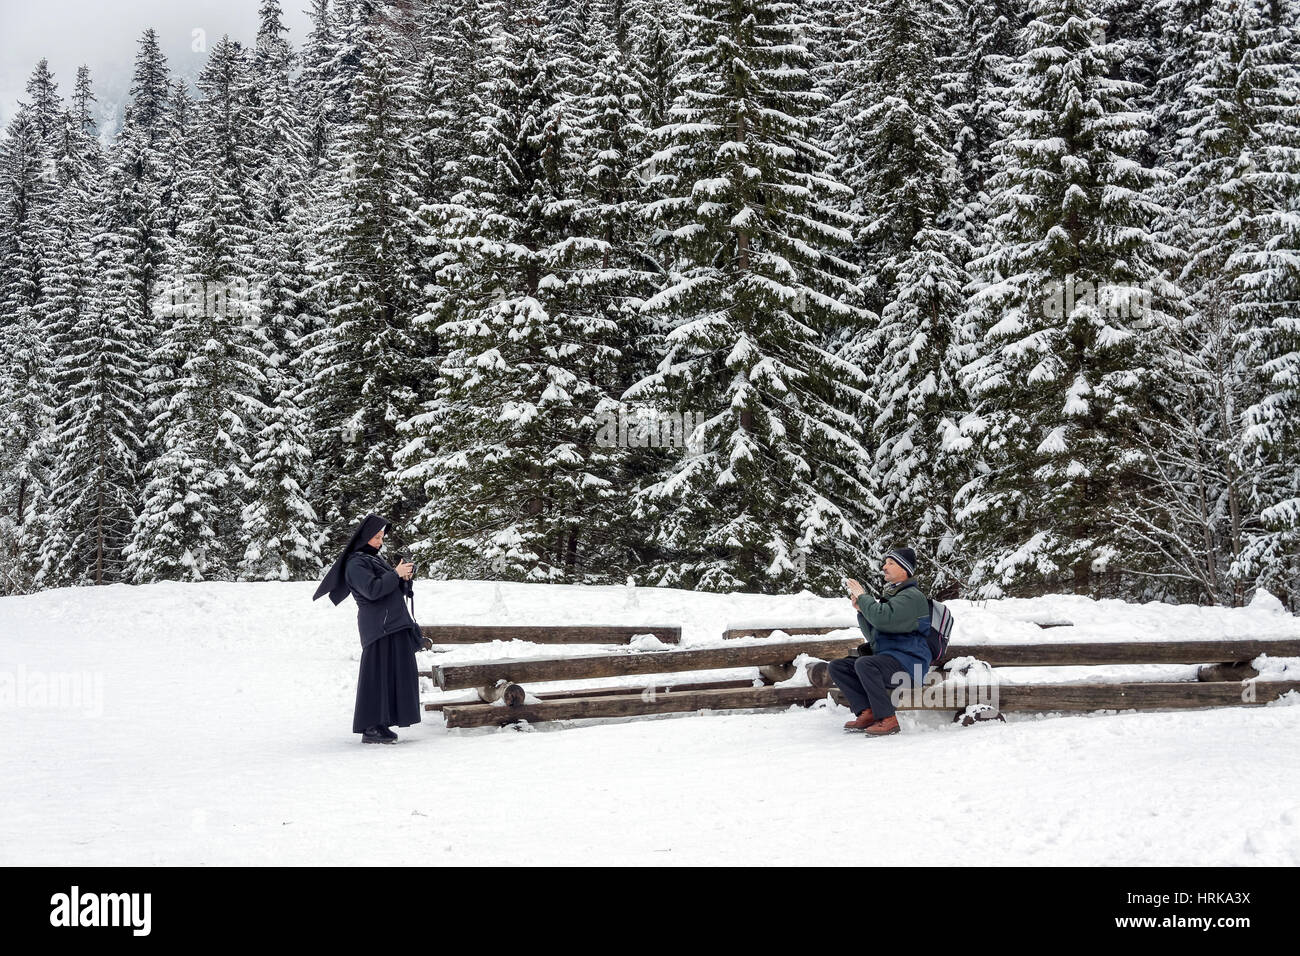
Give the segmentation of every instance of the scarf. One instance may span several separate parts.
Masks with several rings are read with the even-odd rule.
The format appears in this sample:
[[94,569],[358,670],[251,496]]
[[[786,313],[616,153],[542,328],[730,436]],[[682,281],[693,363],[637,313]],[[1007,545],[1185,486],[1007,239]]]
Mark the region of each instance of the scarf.
[[917,584],[914,577],[908,577],[902,581],[891,583],[887,583],[882,589],[881,600],[889,600],[906,587]]

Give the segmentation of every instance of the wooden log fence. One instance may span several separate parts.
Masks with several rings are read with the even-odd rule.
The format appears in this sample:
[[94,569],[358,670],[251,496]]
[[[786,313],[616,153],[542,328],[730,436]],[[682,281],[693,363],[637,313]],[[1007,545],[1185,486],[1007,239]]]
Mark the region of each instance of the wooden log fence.
[[646,625],[631,626],[545,625],[421,625],[421,634],[436,644],[467,644],[516,640],[547,644],[626,644],[639,635],[651,634],[664,643],[679,644],[681,635],[680,626]]
[[[861,636],[820,639],[758,641],[695,649],[605,653],[562,658],[526,658],[443,665],[426,672],[442,690],[476,689],[481,702],[428,702],[425,710],[441,709],[449,728],[500,725],[516,722],[615,717],[708,710],[748,709],[808,705],[827,696],[840,700],[839,691],[831,686],[826,660],[844,656],[861,643]],[[952,645],[936,666],[967,656],[994,667],[1160,664],[1200,664],[1196,680],[1156,681],[979,684],[951,674],[928,699],[918,691],[918,704],[899,709],[960,709],[993,696],[1000,711],[1057,711],[1201,707],[1264,703],[1291,689],[1300,690],[1300,681],[1256,680],[1250,661],[1262,654],[1279,657],[1300,657],[1300,640],[1245,640],[1211,641],[1083,642]],[[809,686],[754,686],[753,679],[674,684],[661,678],[670,673],[755,667],[769,685],[794,677],[794,661],[802,654],[814,659],[807,669]],[[625,687],[532,693],[535,702],[525,702],[526,686],[551,682],[652,675],[661,679],[643,690]],[[738,632],[752,637],[762,630]],[[941,695],[960,696],[956,703]]]
[[[753,682],[750,678],[701,682],[673,683],[656,683],[634,692],[649,694],[666,694],[671,692],[753,687]],[[626,695],[629,691],[628,687],[609,687],[605,688],[589,688],[578,691],[568,690],[534,691],[532,695],[540,700],[569,699],[576,696],[591,697]],[[463,706],[479,703],[481,699],[427,701],[422,705],[425,711],[442,711],[451,706]],[[507,685],[503,696],[508,706],[515,695],[510,688],[517,688],[519,705],[523,703],[524,690],[519,684]]]
[[950,645],[939,665],[959,657],[972,656],[993,666],[1072,666],[1136,664],[1186,664],[1248,662],[1261,654],[1273,656],[1300,656],[1300,640],[1244,639],[1240,640],[1190,641],[1067,642],[1016,644]]
[[[1155,682],[965,685],[960,692],[954,689],[949,700],[933,703],[904,701],[899,710],[964,710],[967,705],[994,702],[1000,712],[1078,712],[1106,710],[1189,708],[1262,705],[1291,690],[1300,691],[1300,681],[1258,680],[1250,682]],[[502,726],[524,720],[531,722],[617,717],[700,711],[787,707],[793,704],[808,705],[829,695],[842,704],[840,692],[808,687],[765,687],[761,688],[709,689],[663,693],[586,694],[509,707],[480,703],[444,705],[443,712],[448,727]]]
[[[849,639],[764,642],[698,649],[585,655],[562,658],[518,658],[475,663],[442,665],[423,673],[445,690],[492,686],[500,680],[522,684],[705,670],[791,664],[801,654],[824,660],[845,656],[862,642],[859,635]],[[961,657],[973,657],[994,667],[1017,666],[1070,666],[1126,664],[1206,664],[1248,662],[1263,653],[1272,656],[1300,656],[1300,640],[1227,640],[1223,641],[1129,642],[1078,642],[1039,644],[951,645],[936,667]]]
[[[846,629],[858,630],[858,626],[854,621],[840,625],[791,625],[783,627],[758,627],[730,628],[723,631],[723,639],[754,638],[768,638],[781,631],[790,637],[808,635],[823,635]],[[1046,621],[1031,621],[1023,623],[1033,623],[1042,629],[1074,626],[1073,622],[1061,620],[1050,620]]]
[[432,678],[439,688],[448,690],[490,686],[499,680],[522,684],[667,673],[696,670],[708,670],[790,664],[801,654],[822,658],[843,656],[860,643],[859,639],[826,641],[773,642],[690,650],[650,651],[639,653],[611,653],[560,658],[523,658],[438,666],[424,675]]

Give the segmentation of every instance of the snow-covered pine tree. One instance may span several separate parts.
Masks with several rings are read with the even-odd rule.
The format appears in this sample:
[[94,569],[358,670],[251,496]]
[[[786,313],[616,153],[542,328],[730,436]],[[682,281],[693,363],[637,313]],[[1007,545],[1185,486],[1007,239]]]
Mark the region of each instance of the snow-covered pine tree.
[[1176,291],[1160,274],[1171,253],[1152,232],[1161,208],[1152,197],[1159,175],[1136,161],[1151,117],[1134,107],[1135,85],[1110,76],[1124,45],[1105,41],[1106,24],[1080,0],[1031,0],[1032,21],[1021,31],[1018,84],[1009,91],[1010,128],[1001,145],[1002,167],[989,183],[995,199],[994,239],[990,252],[971,263],[984,285],[970,300],[985,329],[979,355],[964,372],[976,409],[963,425],[977,430],[986,467],[957,496],[958,517],[968,529],[962,544],[977,557],[972,583],[987,595],[1059,588],[1097,592],[1104,573],[1124,568],[1132,545],[1115,532],[1115,511],[1142,491],[1140,463],[1133,441],[1159,380],[1153,372]]
[[38,555],[38,583],[45,587],[122,581],[122,552],[132,527],[137,495],[143,370],[139,356],[143,348],[127,306],[128,278],[115,232],[102,228],[104,162],[89,104],[94,100],[86,67],[79,69],[73,111],[67,114],[57,162],[59,190],[54,214],[57,232],[50,295],[52,338],[56,355],[50,394],[57,418],[46,438],[55,452],[48,507],[40,517],[27,548]]
[[150,445],[161,453],[146,466],[146,487],[131,542],[125,550],[134,581],[181,577],[192,580],[233,579],[246,546],[241,514],[250,494],[253,437],[264,424],[266,410],[260,397],[265,387],[268,344],[259,323],[252,283],[252,186],[249,178],[252,126],[245,98],[250,58],[240,44],[224,36],[213,47],[197,84],[204,97],[198,106],[196,127],[202,183],[182,215],[178,245],[171,271],[159,288],[158,315],[166,320],[152,358]]
[[964,266],[969,248],[958,234],[938,224],[922,228],[913,239],[913,247],[894,261],[891,299],[882,310],[880,325],[866,338],[867,353],[879,356],[870,370],[870,389],[880,406],[870,428],[876,445],[874,486],[883,506],[879,545],[905,541],[926,556],[926,580],[932,588],[948,590],[965,584],[969,574],[969,557],[958,545],[960,530],[954,517],[953,499],[976,467],[968,421],[963,425],[969,402],[959,374],[972,357],[975,335],[965,305],[964,291],[970,281]]
[[658,368],[626,393],[624,399],[654,401],[663,412],[702,415],[691,447],[672,457],[658,479],[636,490],[634,518],[641,520],[662,558],[640,576],[657,584],[705,589],[765,591],[836,587],[845,570],[863,567],[878,505],[868,486],[871,453],[862,445],[869,407],[862,370],[830,353],[823,344],[829,326],[862,321],[853,268],[838,252],[851,238],[847,217],[831,205],[847,188],[824,173],[833,156],[808,134],[825,99],[812,88],[805,27],[790,4],[763,0],[695,0],[681,12],[687,39],[678,95],[665,126],[656,130],[655,177],[666,195],[647,210],[678,256],[665,287],[646,304],[668,326]]
[[43,143],[52,144],[59,138],[65,110],[59,94],[57,84],[46,59],[42,58],[38,62],[25,86],[25,98],[20,107],[26,109],[36,127],[36,132]]
[[259,29],[246,85],[249,90],[257,89],[257,97],[249,119],[252,129],[248,150],[252,187],[251,216],[258,229],[280,226],[305,196],[307,143],[303,132],[305,123],[294,88],[294,73],[298,59],[289,43],[278,0],[261,0]]
[[420,303],[413,273],[419,264],[417,199],[415,191],[411,72],[398,58],[388,26],[386,5],[370,0],[361,0],[343,7],[351,17],[338,25],[338,45],[334,62],[352,78],[352,88],[336,99],[347,104],[349,120],[338,133],[338,153],[326,179],[309,271],[313,283],[309,292],[323,306],[325,323],[302,339],[313,370],[303,398],[311,423],[314,469],[321,480],[312,487],[312,502],[324,526],[345,535],[359,513],[378,512],[403,527],[412,509],[393,472],[393,454],[405,441],[396,428],[413,414],[429,373],[411,335],[411,323]]
[[1157,166],[1159,153],[1159,120],[1156,114],[1160,104],[1156,88],[1163,63],[1162,32],[1165,26],[1157,6],[1158,0],[1097,0],[1094,8],[1097,15],[1106,22],[1107,40],[1124,44],[1125,54],[1112,65],[1111,76],[1138,84],[1133,102],[1138,109],[1150,115],[1147,133],[1136,156],[1146,166]]
[[[852,76],[851,57],[862,50],[858,41],[864,15],[861,6],[837,4],[828,0],[810,0],[795,17],[804,20],[802,42],[810,56],[809,66],[812,88],[822,106],[807,115],[806,138],[824,146],[830,154],[821,172],[826,178],[842,184],[847,188],[831,191],[825,198],[826,206],[855,232],[862,224],[858,191],[850,180],[849,167],[857,162],[857,156],[842,149],[852,137],[844,131],[852,122],[852,113],[862,105],[851,93],[851,85],[861,77]],[[861,348],[853,349],[854,344],[860,346],[863,332],[878,322],[878,313],[866,310],[849,323],[836,322],[823,329],[823,345],[836,356],[861,365]],[[845,258],[860,269],[860,254],[854,243],[844,251]]]
[[1182,154],[1183,145],[1180,141],[1185,124],[1181,115],[1187,108],[1185,93],[1192,71],[1197,65],[1197,48],[1201,41],[1202,20],[1217,0],[1151,0],[1151,11],[1159,26],[1155,39],[1157,62],[1157,73],[1154,83],[1155,104],[1151,137],[1158,163],[1177,179],[1187,172],[1188,164]]
[[[583,201],[565,192],[574,162],[562,133],[562,84],[555,32],[536,0],[521,0],[500,14],[503,43],[492,65],[490,91],[458,193],[440,214],[436,312],[444,322],[437,330],[447,350],[433,401],[409,425],[415,438],[403,456],[406,479],[420,482],[429,502],[418,516],[417,554],[439,573],[530,580],[602,579],[593,540],[608,520],[613,488],[608,475],[619,449],[598,444],[595,414],[609,402],[608,389],[619,353],[613,342],[618,330],[610,315],[622,304],[610,286],[590,260],[606,250],[582,217]],[[626,240],[618,235],[611,265],[625,268]]]
[[640,0],[608,0],[600,17],[609,33],[614,49],[625,55],[631,53],[634,49],[632,41],[637,25],[637,11]]
[[[125,131],[120,146],[144,160],[137,168],[147,170],[148,178],[132,182],[130,168],[114,166],[110,173],[110,188],[125,197],[120,212],[112,207],[107,212],[115,226],[117,214],[129,217],[149,211],[140,231],[125,221],[114,243],[100,251],[110,272],[117,267],[112,261],[114,254],[123,254],[128,269],[137,238],[145,238],[158,250],[154,284],[145,303],[146,312],[135,320],[136,330],[146,349],[141,354],[146,372],[140,386],[146,401],[140,406],[139,433],[144,443],[140,489],[147,481],[142,469],[164,453],[165,428],[160,420],[154,423],[158,409],[150,410],[150,392],[155,398],[172,389],[183,374],[184,352],[174,349],[158,352],[172,319],[161,313],[158,292],[170,288],[185,265],[186,253],[182,228],[201,206],[207,187],[198,122],[198,110],[190,94],[188,80],[178,77],[170,88],[166,108],[160,112],[156,147],[147,147],[146,136]],[[121,175],[121,184],[114,186],[113,177]],[[179,299],[186,290],[173,290]],[[171,358],[161,365],[164,353]]]
[[312,25],[303,47],[301,74],[296,78],[295,88],[300,101],[306,157],[305,174],[313,178],[325,164],[332,134],[341,123],[332,110],[329,66],[335,52],[335,23],[329,0],[310,0],[309,15]]
[[[333,9],[321,4],[321,19],[315,20],[308,46],[309,66],[317,52],[327,54],[319,73],[325,87],[321,93],[325,126],[325,140],[322,158],[326,165],[336,165],[346,149],[339,139],[345,128],[355,121],[356,111],[351,100],[357,90],[366,49],[362,33],[366,25],[377,17],[383,20],[389,16],[392,4],[387,0],[334,0]],[[314,74],[310,73],[304,79],[311,80]]]
[[74,87],[71,112],[74,123],[74,129],[84,137],[96,140],[96,147],[92,148],[87,158],[93,169],[102,172],[104,165],[103,149],[98,144],[97,122],[94,117],[94,108],[92,104],[98,100],[94,93],[89,67],[82,64],[78,69]]
[[1291,470],[1251,449],[1245,412],[1264,396],[1267,358],[1254,352],[1259,332],[1270,323],[1246,305],[1252,261],[1267,261],[1266,247],[1276,237],[1270,215],[1284,208],[1288,199],[1266,167],[1275,136],[1274,115],[1286,95],[1264,27],[1266,3],[1219,0],[1197,19],[1193,39],[1168,59],[1179,70],[1176,108],[1166,111],[1178,124],[1166,151],[1181,174],[1167,186],[1166,242],[1187,252],[1176,279],[1186,295],[1189,309],[1166,361],[1167,400],[1159,411],[1152,434],[1140,438],[1154,482],[1141,500],[1128,503],[1119,516],[1125,534],[1143,543],[1150,553],[1131,566],[1150,575],[1154,595],[1240,605],[1251,587],[1247,543],[1262,540],[1263,489],[1276,486]]
[[[426,16],[419,21],[424,46],[429,48],[419,66],[420,75],[414,91],[413,116],[418,183],[417,192],[423,207],[446,203],[457,190],[476,112],[477,91],[492,56],[491,7],[481,0],[446,0],[429,6]],[[421,208],[421,217],[427,217],[430,210]]]
[[304,207],[294,205],[286,212],[286,218],[258,236],[259,276],[257,287],[259,313],[268,342],[265,367],[264,408],[253,439],[252,462],[248,472],[252,488],[242,514],[245,545],[239,569],[240,579],[295,580],[316,574],[320,568],[325,535],[311,498],[314,467],[311,450],[311,429],[304,396],[308,368],[297,359],[308,321],[309,305],[305,234],[310,228]]
[[956,120],[943,103],[939,69],[942,29],[954,16],[947,4],[923,0],[881,0],[861,8],[846,30],[850,38],[843,65],[846,93],[835,111],[840,120],[832,139],[836,153],[846,159],[846,184],[855,189],[853,211],[859,215],[855,253],[865,267],[867,306],[880,311],[880,321],[851,338],[839,352],[866,367],[870,392],[880,407],[870,427],[875,450],[874,488],[885,509],[875,545],[881,553],[892,544],[908,543],[927,556],[931,586],[944,587],[964,578],[959,555],[953,553],[952,497],[963,482],[959,455],[969,448],[954,423],[967,403],[958,379],[972,340],[963,294],[969,248],[953,224],[953,206],[960,183],[952,151]]
[[[150,421],[149,437],[164,435],[167,443],[158,455],[148,460],[143,474],[144,484],[140,494],[140,509],[131,528],[131,538],[123,549],[126,576],[132,584],[161,580],[205,580],[215,576],[210,556],[221,551],[217,539],[217,502],[222,489],[217,483],[219,473],[211,459],[205,457],[206,443],[196,420],[173,412],[166,402],[151,402],[148,408],[157,415]],[[166,413],[167,431],[152,427]],[[169,357],[153,350],[151,361]],[[179,502],[183,506],[173,512],[170,504]]]
[[292,81],[296,58],[288,42],[278,0],[263,0],[248,85],[259,92],[252,121],[252,208],[254,253],[251,282],[258,299],[258,319],[267,340],[266,387],[261,397],[265,409],[253,443],[249,477],[253,483],[242,515],[245,545],[238,572],[241,579],[294,580],[315,575],[321,567],[324,534],[308,496],[312,470],[307,417],[301,406],[301,365],[294,362],[307,327],[305,213],[308,191],[303,123]]
[[[146,30],[140,41],[130,90],[131,100],[125,110],[121,132],[109,155],[104,206],[104,228],[114,235],[105,241],[103,249],[113,248],[121,260],[107,271],[116,276],[118,268],[125,269],[125,303],[134,332],[150,348],[159,342],[159,324],[153,310],[156,286],[169,262],[183,194],[176,188],[177,178],[190,175],[185,161],[177,156],[189,150],[188,138],[173,120],[167,65],[154,30]],[[142,452],[147,460],[160,452],[158,448],[146,447]],[[145,435],[144,420],[137,422],[136,434]]]
[[[89,271],[92,259],[91,242],[97,232],[96,207],[103,169],[102,150],[94,132],[94,121],[88,117],[89,103],[94,100],[93,92],[79,85],[89,81],[83,66],[78,81],[79,112],[64,111],[62,122],[51,142],[51,155],[54,163],[55,185],[50,227],[53,240],[48,255],[47,327],[55,347],[57,365],[66,345],[70,345],[69,336],[80,315],[88,292],[94,283]],[[70,383],[63,368],[53,372],[52,382],[57,392],[65,394]]]
[[963,237],[972,244],[974,255],[983,254],[989,241],[988,221],[991,216],[987,182],[996,169],[995,150],[1006,134],[1007,106],[1003,99],[1012,81],[1012,72],[1017,68],[1016,43],[1024,8],[1022,0],[970,0],[964,4],[961,40],[952,58],[943,64],[942,80],[946,105],[958,124],[952,147],[961,180],[956,215]]
[[[679,0],[630,0],[624,16],[628,23],[627,49],[623,66],[625,73],[635,81],[639,102],[641,124],[648,132],[664,126],[668,120],[668,112],[676,96],[682,44]],[[642,188],[646,203],[665,198],[662,188],[667,181],[657,179],[655,162],[652,157],[641,164],[637,172],[643,183]],[[653,248],[650,253],[659,258]]]
[[[159,340],[159,323],[154,313],[156,285],[169,261],[178,195],[173,188],[177,172],[188,175],[185,161],[176,159],[173,123],[167,66],[153,29],[141,36],[121,131],[107,157],[100,213],[102,231],[95,241],[95,276],[99,286],[94,310],[88,314],[86,362],[99,362],[106,376],[95,387],[116,392],[113,407],[120,419],[104,421],[104,437],[113,456],[105,460],[105,468],[130,468],[130,500],[132,523],[137,517],[143,482],[142,465],[161,451],[148,445],[148,414],[142,394],[147,386],[140,363]],[[126,563],[133,527],[123,527],[124,513],[105,519],[106,548],[113,548],[116,580],[132,580],[134,572]]]
[[[807,46],[812,57],[811,72],[814,88],[826,98],[828,112],[834,113],[835,106],[846,99],[849,80],[846,61],[853,46],[852,40],[855,22],[860,17],[860,9],[855,5],[848,5],[832,0],[804,0],[809,31]],[[838,175],[841,171],[837,166],[835,170]]]
[[[546,17],[554,33],[554,58],[566,81],[567,93],[583,89],[595,64],[595,48],[600,39],[597,24],[603,17],[603,12],[597,10],[599,0],[541,0],[541,14]],[[599,30],[603,31],[607,26],[601,23]]]
[[1130,569],[1144,577],[1147,586],[1133,594],[1145,598],[1237,606],[1243,603],[1251,582],[1240,565],[1248,541],[1259,536],[1262,526],[1243,411],[1257,393],[1254,373],[1246,367],[1236,317],[1229,308],[1205,307],[1207,301],[1193,290],[1193,310],[1176,331],[1161,367],[1168,378],[1162,399],[1148,426],[1133,436],[1147,478],[1142,495],[1126,498],[1115,511],[1116,528],[1130,543]]
[[849,39],[843,66],[845,99],[834,108],[840,123],[831,135],[832,146],[844,163],[844,183],[854,190],[853,211],[862,218],[855,228],[854,260],[864,268],[867,306],[877,313],[892,299],[894,260],[911,248],[915,235],[947,214],[957,175],[950,147],[955,119],[942,103],[936,61],[940,25],[951,12],[945,0],[875,0],[858,8],[858,16],[846,28]]
[[153,325],[152,298],[157,281],[166,265],[173,233],[162,231],[174,225],[183,197],[169,188],[167,155],[176,143],[172,118],[171,88],[165,58],[160,49],[156,32],[150,29],[141,36],[130,92],[131,101],[125,110],[121,132],[113,152],[110,179],[110,206],[114,213],[113,226],[124,233],[126,257],[133,273],[133,304],[145,325]]
[[[484,112],[484,96],[497,41],[495,6],[485,0],[444,0],[429,5],[419,23],[424,53],[414,94],[412,128],[418,209],[417,239],[422,253],[415,279],[425,290],[435,287],[432,271],[441,248],[437,226],[441,213],[459,189],[474,149],[472,140],[475,127]],[[427,309],[412,321],[412,336],[420,353],[435,360],[443,351],[434,328],[440,321]]]
[[0,357],[0,455],[5,463],[0,473],[0,552],[5,556],[0,574],[0,593],[26,591],[36,570],[31,553],[19,547],[27,516],[41,512],[49,486],[50,446],[38,440],[54,420],[48,403],[53,356],[49,338],[49,284],[55,235],[53,210],[57,197],[55,150],[60,113],[57,90],[45,60],[41,60],[27,85],[27,95],[0,139]]
[[679,23],[680,0],[630,0],[628,5],[629,41],[636,63],[640,64],[641,81],[645,126],[649,129],[657,128],[667,123],[667,114],[677,94],[676,80],[680,67],[681,35]]
[[1249,540],[1239,573],[1250,574],[1258,586],[1278,594],[1292,611],[1300,611],[1300,433],[1300,41],[1300,5],[1293,0],[1256,1],[1239,6],[1243,23],[1236,42],[1256,44],[1258,79],[1249,93],[1264,119],[1252,149],[1254,183],[1263,200],[1257,217],[1263,242],[1257,249],[1239,244],[1225,266],[1242,292],[1241,324],[1249,339],[1248,366],[1263,373],[1262,392],[1247,412],[1247,446],[1256,452],[1263,531]]
[[35,438],[38,459],[49,461],[49,486],[35,488],[24,520],[20,545],[22,552],[35,554],[36,585],[49,587],[49,558],[59,561],[71,550],[61,522],[64,492],[59,486],[60,457],[68,416],[67,397],[75,381],[63,368],[65,356],[77,347],[71,336],[93,283],[90,242],[94,233],[93,208],[86,198],[94,190],[89,151],[82,143],[77,122],[69,111],[62,112],[60,127],[49,131],[48,150],[54,170],[50,205],[46,210],[48,242],[40,269],[43,285],[40,326],[49,344],[49,367],[45,370],[47,423]]
[[160,271],[178,266],[177,257],[180,253],[182,217],[192,212],[197,206],[196,194],[204,187],[204,172],[201,168],[196,106],[189,91],[189,80],[178,77],[171,87],[164,127],[157,156],[158,163],[157,178],[159,209],[158,221],[162,229],[162,239],[166,242],[167,264]]
[[[572,214],[571,241],[559,249],[559,256],[573,308],[612,323],[616,333],[610,340],[619,353],[609,380],[601,384],[611,398],[602,421],[615,428],[620,408],[626,420],[635,408],[613,402],[628,388],[651,371],[656,360],[649,323],[640,306],[658,288],[664,270],[647,247],[648,231],[643,209],[651,194],[641,171],[648,156],[643,62],[629,39],[629,52],[620,54],[617,44],[619,17],[610,0],[595,0],[592,7],[594,21],[590,49],[591,71],[584,78],[584,87],[572,90],[568,150],[572,170],[569,175],[577,201]],[[646,558],[640,551],[641,529],[631,519],[621,494],[584,525],[588,566],[597,552],[613,580],[625,580],[627,572]],[[647,455],[622,447],[606,465],[602,477],[618,488],[635,487],[644,476]]]

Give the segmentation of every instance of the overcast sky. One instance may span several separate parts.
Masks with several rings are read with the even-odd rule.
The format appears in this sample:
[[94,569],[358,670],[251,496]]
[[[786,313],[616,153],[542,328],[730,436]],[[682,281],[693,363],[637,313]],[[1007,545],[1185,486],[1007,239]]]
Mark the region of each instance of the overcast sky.
[[[126,95],[140,35],[149,26],[156,30],[171,73],[194,77],[200,69],[208,48],[225,32],[251,46],[256,34],[259,0],[0,0],[0,130],[12,116],[33,68],[42,57],[47,59],[65,102],[71,94],[78,66],[89,65],[101,108],[111,113]],[[309,0],[281,0],[283,15],[295,48],[299,48],[310,27],[305,11]]]

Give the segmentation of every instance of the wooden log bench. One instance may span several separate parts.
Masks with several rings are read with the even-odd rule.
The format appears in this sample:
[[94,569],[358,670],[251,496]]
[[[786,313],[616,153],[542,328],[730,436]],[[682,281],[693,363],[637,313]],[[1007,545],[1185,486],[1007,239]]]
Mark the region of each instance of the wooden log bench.
[[[995,694],[999,711],[1041,712],[1181,708],[1264,704],[1291,690],[1300,691],[1300,681],[1259,680],[1251,682],[1145,682],[1061,684],[968,685],[959,703],[934,707],[904,702],[900,710],[952,710],[985,701]],[[611,718],[682,712],[788,707],[793,704],[808,705],[827,696],[844,703],[838,690],[808,687],[753,687],[737,689],[706,689],[661,693],[612,693],[565,697],[512,707],[481,703],[446,705],[442,710],[448,727],[502,726],[525,720],[532,722],[594,718]]]
[[680,644],[681,630],[679,626],[643,625],[629,626],[557,625],[421,625],[421,634],[436,644],[474,644],[500,640],[505,641],[516,640],[546,644],[626,644],[639,635],[651,634],[663,643]]
[[[442,709],[449,727],[480,726],[516,722],[712,710],[807,705],[830,694],[839,701],[839,690],[832,687],[825,661],[846,655],[862,641],[859,634],[850,638],[792,641],[765,641],[726,647],[605,654],[555,659],[528,658],[441,666],[426,674],[443,690],[475,688],[484,703],[448,702],[426,703],[426,710]],[[1039,644],[952,645],[936,667],[967,655],[994,667],[1135,664],[1202,664],[1197,681],[997,684],[999,710],[1081,710],[1217,706],[1235,703],[1263,703],[1292,688],[1288,682],[1254,681],[1262,700],[1243,700],[1243,679],[1255,676],[1248,662],[1259,655],[1300,657],[1300,640],[1231,640],[1221,641],[1121,642],[1079,642]],[[794,675],[793,662],[801,653],[818,659],[807,668],[809,687],[753,687],[752,682],[670,685],[633,691],[623,688],[533,694],[539,702],[525,704],[525,684],[757,666],[768,684],[783,681]],[[929,709],[945,709],[980,702],[980,685],[969,684],[972,688],[958,704],[941,703]],[[505,708],[490,703],[504,698]]]
[[793,661],[802,654],[824,659],[843,656],[862,642],[859,636],[849,639],[810,641],[778,641],[688,650],[650,651],[639,653],[610,653],[559,658],[521,658],[438,666],[424,673],[441,689],[493,688],[503,681],[509,684],[523,684],[749,667],[759,667],[774,682],[793,676]]
[[[1234,639],[1214,641],[1099,642],[1092,641],[1019,644],[949,645],[947,651],[933,666],[942,667],[956,658],[973,657],[993,667],[1032,666],[1082,666],[1156,664],[1201,664],[1197,679],[1204,681],[1242,680],[1258,676],[1250,662],[1261,654],[1279,657],[1300,657],[1300,640],[1279,639]],[[831,683],[824,667],[809,669],[810,679],[819,686],[829,687]]]
[[840,625],[794,625],[786,627],[768,627],[728,628],[723,633],[723,640],[746,638],[769,638],[779,631],[791,636],[818,635],[823,635],[847,629],[858,630],[856,623],[847,623]]
[[[773,683],[793,677],[792,662],[802,654],[825,661],[845,656],[862,642],[860,634],[849,638],[791,641],[769,641],[701,649],[589,655],[560,658],[522,658],[439,666],[423,673],[444,690],[496,687],[499,683],[525,684],[758,666]],[[1201,673],[1208,676],[1213,668],[1246,666],[1237,680],[1255,675],[1247,663],[1264,652],[1274,656],[1300,656],[1300,641],[1229,640],[1225,641],[1130,642],[1080,642],[1036,644],[951,645],[935,667],[961,657],[974,657],[994,667],[1017,666],[1062,666],[1136,664],[1194,664],[1211,661]],[[810,666],[808,675],[816,686],[831,686],[824,667]],[[498,693],[484,699],[500,699]]]
[[[823,635],[846,629],[857,629],[858,625],[854,621],[839,625],[801,625],[736,627],[725,629],[722,635],[724,639],[753,638],[767,638],[778,632],[784,633],[791,637],[809,635]],[[1073,622],[1055,619],[1036,621],[1016,619],[1025,623],[1032,623],[1043,629],[1073,626]]]
[[447,705],[442,708],[447,727],[501,726],[525,720],[532,722],[573,719],[622,717],[699,711],[781,707],[797,704],[808,705],[826,696],[827,690],[805,687],[750,687],[741,688],[716,688],[688,690],[673,690],[667,693],[633,692],[571,696],[512,707],[486,703]]
[[[736,688],[749,688],[753,686],[752,679],[737,679],[686,683],[656,683],[636,692],[643,694],[665,694],[670,692]],[[535,691],[531,694],[539,700],[569,699],[576,697],[600,697],[630,693],[627,687],[586,688],[580,691],[568,690]],[[476,704],[482,702],[482,695],[476,694],[473,698],[426,701],[423,705],[425,711],[442,711],[449,707]],[[524,703],[524,689],[518,685],[512,684],[502,688],[496,698],[505,700],[508,706],[518,706]]]

